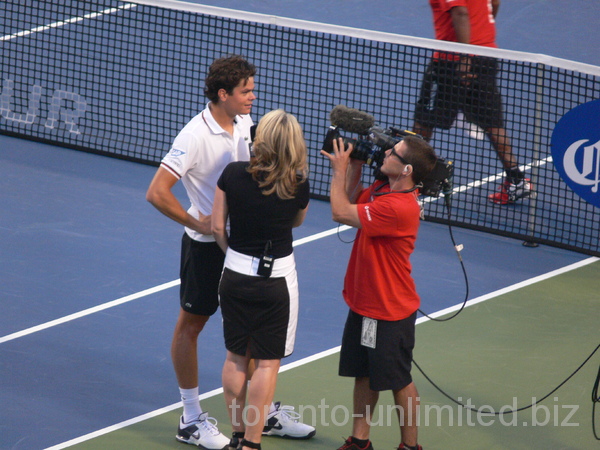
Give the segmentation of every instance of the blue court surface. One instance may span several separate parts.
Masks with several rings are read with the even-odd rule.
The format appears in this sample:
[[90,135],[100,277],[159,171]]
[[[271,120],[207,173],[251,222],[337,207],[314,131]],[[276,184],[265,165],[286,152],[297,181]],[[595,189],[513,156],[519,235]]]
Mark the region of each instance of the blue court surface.
[[[163,216],[145,201],[145,193],[156,168],[0,135],[0,230],[0,306],[0,449],[62,448],[75,439],[156,411],[176,411],[179,397],[169,355],[170,340],[178,310],[178,274],[181,227]],[[295,353],[282,362],[289,365],[326,352],[328,356],[311,369],[318,373],[339,344],[347,310],[340,293],[354,231],[339,227],[331,220],[328,202],[312,200],[306,222],[294,232],[302,305]],[[528,248],[521,241],[454,227],[455,241],[465,247],[461,253],[467,275],[469,300],[483,300],[530,286],[540,277],[552,278],[577,264],[588,268],[574,284],[586,292],[598,292],[598,258],[547,246]],[[539,53],[600,66],[599,1],[503,1],[498,20],[498,42],[502,48]],[[353,0],[286,2],[221,0],[204,4],[293,18],[423,37],[434,37],[427,1],[359,2]],[[423,222],[412,263],[424,313],[434,313],[461,305],[467,292],[465,278],[447,226]],[[548,366],[561,366],[561,353],[581,362],[600,341],[599,328],[589,325],[598,297],[588,299],[587,319],[574,317],[556,334],[562,342]],[[221,387],[221,367],[225,356],[219,312],[202,332],[200,343],[200,388],[205,394]],[[435,370],[436,361],[448,364],[435,374],[480,383],[492,391],[502,391],[504,385],[486,370],[456,361],[445,362],[444,356],[428,348],[422,364]],[[497,339],[495,351],[501,353],[521,348],[533,353],[542,335],[530,336],[526,324],[515,334]],[[278,392],[287,395],[282,401],[296,405],[303,394],[293,389],[312,391],[310,376],[298,385],[292,368],[283,375]],[[556,448],[600,448],[591,435],[591,421],[588,413],[579,417],[581,438],[571,446],[556,438]],[[471,318],[471,330],[513,320],[482,301],[477,312],[490,314]],[[577,288],[570,292],[558,291],[560,299],[537,303],[535,311],[519,319],[550,318],[553,305],[575,300]],[[429,321],[439,339],[465,346],[476,356],[479,337],[460,343],[460,325],[450,330]],[[523,393],[539,395],[538,386],[555,387],[562,378],[545,379],[541,370],[523,381]],[[481,437],[486,428],[477,428],[472,448],[502,448],[503,435]],[[152,431],[167,436],[170,444],[156,443],[143,448],[178,448],[173,438],[175,423]],[[569,385],[588,400],[594,379],[578,378]],[[288,448],[336,448],[327,440]],[[350,399],[346,381],[340,381],[340,396]],[[517,294],[516,302],[536,297],[530,292]],[[599,361],[597,354],[586,367],[593,372]],[[564,373],[573,372],[578,366],[569,361]],[[135,448],[130,444],[120,443],[108,448]],[[427,448],[441,448],[442,436]],[[530,441],[519,448],[543,448]],[[334,366],[331,379],[321,384],[337,383]],[[540,361],[540,354],[529,353],[531,360]],[[177,195],[187,204],[181,185]],[[550,332],[545,342],[554,343]],[[349,426],[339,432],[350,434]]]
[[[3,314],[0,318],[1,391],[0,448],[46,448],[177,403],[179,399],[169,357],[169,343],[178,308],[177,277],[180,227],[163,217],[144,201],[145,191],[155,168],[2,136],[0,158],[0,178],[2,210],[11,212],[1,216],[0,223],[6,237],[0,242]],[[301,290],[301,309],[296,351],[285,364],[338,347],[346,311],[340,289],[354,231],[339,231],[330,218],[328,202],[312,201],[306,223],[295,232],[296,251]],[[550,247],[526,248],[519,241],[455,228],[455,240],[464,245],[463,256],[470,287],[469,299],[474,299],[590,258],[580,254]],[[423,222],[413,264],[423,310],[430,313],[460,304],[465,296],[465,281],[446,226]],[[225,354],[218,314],[201,334],[201,391],[208,392],[220,387],[220,368]],[[22,424],[33,421],[40,426],[37,434],[23,433]],[[599,330],[588,330],[592,346]]]

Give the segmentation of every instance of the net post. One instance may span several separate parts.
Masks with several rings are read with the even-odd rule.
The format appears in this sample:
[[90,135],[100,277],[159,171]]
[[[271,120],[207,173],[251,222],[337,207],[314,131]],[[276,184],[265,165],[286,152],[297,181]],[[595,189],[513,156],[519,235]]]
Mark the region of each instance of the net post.
[[541,148],[542,120],[542,112],[544,100],[543,97],[543,91],[545,71],[545,67],[543,63],[536,64],[536,88],[535,113],[533,137],[532,162],[531,165],[531,175],[530,179],[533,187],[530,199],[529,208],[528,225],[527,227],[529,236],[522,244],[527,247],[538,247],[539,245],[536,241],[535,236],[537,201],[537,195],[534,190],[538,185]]

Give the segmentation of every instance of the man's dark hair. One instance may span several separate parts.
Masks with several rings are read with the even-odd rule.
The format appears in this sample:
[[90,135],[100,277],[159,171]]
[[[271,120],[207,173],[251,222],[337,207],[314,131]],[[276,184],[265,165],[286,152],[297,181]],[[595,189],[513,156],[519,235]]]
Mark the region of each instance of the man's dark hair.
[[406,161],[411,164],[413,169],[412,176],[415,184],[421,183],[425,178],[432,171],[435,166],[437,159],[435,152],[431,146],[422,138],[414,136],[406,136],[404,139],[407,149],[403,156]]
[[250,78],[255,76],[256,71],[256,67],[247,61],[242,56],[236,55],[220,58],[211,63],[205,82],[205,86],[204,93],[209,100],[214,103],[218,103],[218,93],[220,89],[225,89],[228,94],[232,94],[235,87],[239,85],[241,81],[246,81]]

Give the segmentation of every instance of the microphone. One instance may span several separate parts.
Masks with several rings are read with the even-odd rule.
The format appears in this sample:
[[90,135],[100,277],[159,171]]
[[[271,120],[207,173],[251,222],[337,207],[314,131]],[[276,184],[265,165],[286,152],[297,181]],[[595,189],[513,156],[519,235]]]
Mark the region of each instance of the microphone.
[[353,108],[349,108],[343,105],[336,105],[330,113],[330,120],[333,125],[351,133],[356,133],[361,135],[365,135],[369,133],[369,129],[374,125],[375,121],[374,117],[369,114]]

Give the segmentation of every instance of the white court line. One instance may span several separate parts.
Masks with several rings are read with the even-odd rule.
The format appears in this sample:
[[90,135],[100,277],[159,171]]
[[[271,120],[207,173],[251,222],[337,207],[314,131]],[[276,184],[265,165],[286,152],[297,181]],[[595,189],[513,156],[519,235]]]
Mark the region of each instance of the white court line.
[[[38,332],[77,319],[144,297],[180,285],[180,278],[136,293],[125,296],[115,300],[92,307],[51,321],[0,337],[0,344]],[[352,228],[344,225],[294,241],[293,244],[294,247],[320,239]]]
[[[492,183],[500,180],[504,178],[504,173],[500,173],[498,174],[489,176],[480,180],[477,180],[457,187],[452,189],[451,193],[454,194],[461,193],[469,190],[475,188],[479,187],[485,184]],[[546,164],[552,162],[552,155],[545,158],[528,164],[519,166],[519,169],[524,172],[535,167],[541,167]],[[428,203],[441,199],[434,197],[428,197],[422,200],[423,203]]]
[[[547,273],[512,285],[481,296],[468,301],[464,307],[468,307],[551,278],[585,266],[600,261],[599,257],[591,257],[586,259]],[[182,403],[178,402],[125,421],[79,437],[48,448],[45,450],[57,450],[72,446],[103,435],[161,415],[182,407]],[[339,352],[341,346],[338,346],[285,365],[280,368],[280,373],[296,368]],[[429,317],[435,318],[455,311],[463,307],[461,303],[429,315]],[[223,393],[223,389],[219,388],[200,395],[200,401]],[[418,324],[431,320],[427,317],[420,317],[417,321]]]
[[[180,284],[180,280],[173,281],[130,295],[51,321],[1,337],[0,344],[58,325],[140,298]],[[0,37],[0,41],[6,41],[74,23],[80,22],[87,19],[93,19],[105,15],[137,7],[139,5],[128,3],[115,8],[111,8],[77,17],[73,17],[67,20],[54,22],[47,25],[41,26]],[[297,246],[350,229],[348,225],[341,225],[335,228],[307,237],[294,241],[293,245]],[[503,174],[491,176],[471,183],[453,188],[452,193],[459,193],[500,179]],[[534,166],[540,166],[551,161],[551,156],[543,160],[519,167],[523,171]],[[426,203],[438,200],[438,198],[429,197],[422,200]]]
[[105,15],[112,14],[119,11],[134,8],[139,5],[128,3],[115,8],[106,9],[99,12],[89,13],[83,16],[77,17],[73,17],[67,20],[54,22],[49,24],[18,32],[13,34],[0,37],[0,41],[8,41],[19,37],[23,37],[32,34],[49,30],[49,29],[56,28],[79,22],[89,19],[93,19]]
[[93,307],[35,326],[1,337],[0,338],[0,344],[12,340],[68,322],[85,316],[129,302],[178,285],[179,285],[181,280],[177,279],[130,295]]
[[[129,295],[79,312],[75,313],[23,330],[1,337],[0,338],[0,344],[6,342],[46,329],[110,308],[116,306],[153,294],[180,284],[180,280],[177,279],[134,294]],[[346,225],[340,225],[340,226],[303,238],[293,241],[294,247],[320,239],[353,228]],[[465,185],[454,188],[451,193],[465,192],[465,191],[499,179],[503,177],[503,174],[489,176],[482,180],[478,180]],[[531,164],[521,166],[521,170],[525,171],[535,165],[539,166],[547,163],[551,161],[551,157],[547,158]],[[426,203],[437,200],[439,198],[428,197],[422,201]]]
[[[180,280],[174,280],[148,289],[51,321],[14,333],[0,337],[0,343],[6,342],[86,316],[116,306],[171,288],[180,284]],[[138,5],[129,3],[116,8],[112,8],[78,17],[74,17],[64,21],[60,21],[18,32],[10,35],[0,36],[0,41],[7,41],[75,23],[124,10],[134,8]],[[128,426],[182,407],[180,402],[102,429],[49,448],[52,449],[61,449]],[[598,258],[592,257],[574,264],[488,294],[469,301],[466,306],[470,306],[506,293],[598,261]],[[292,363],[282,366],[280,370],[282,372],[301,366],[338,352],[341,347],[338,346]],[[294,246],[314,241],[351,228],[344,225],[310,236],[294,241]],[[452,189],[454,194],[500,179],[503,175],[497,175]],[[457,310],[463,305],[460,304],[428,315],[432,317],[438,317]],[[206,399],[222,393],[222,387],[200,395],[200,399]],[[422,316],[416,323],[422,323],[430,319]],[[545,158],[539,165],[549,162],[552,158]],[[426,198],[428,202],[437,200],[433,198]]]

